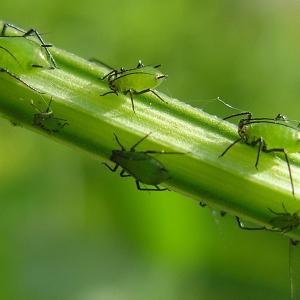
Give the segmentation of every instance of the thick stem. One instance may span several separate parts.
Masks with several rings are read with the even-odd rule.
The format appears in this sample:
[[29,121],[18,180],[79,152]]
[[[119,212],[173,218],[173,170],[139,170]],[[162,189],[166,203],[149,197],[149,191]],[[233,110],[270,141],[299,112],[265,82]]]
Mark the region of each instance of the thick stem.
[[[56,48],[49,49],[58,64],[58,69],[37,68],[25,70],[15,68],[10,60],[5,67],[11,67],[18,71],[18,76],[28,84],[45,93],[39,94],[6,74],[0,74],[0,111],[4,117],[18,124],[46,135],[50,138],[67,143],[87,152],[98,160],[109,159],[112,149],[118,149],[113,134],[117,134],[123,145],[129,148],[141,137],[151,132],[151,136],[138,146],[138,150],[148,150],[185,152],[185,155],[155,155],[169,171],[171,178],[162,185],[172,190],[186,195],[210,206],[227,212],[232,215],[239,215],[242,219],[264,226],[270,225],[270,220],[274,217],[268,208],[278,212],[282,210],[282,202],[291,214],[299,209],[300,188],[300,160],[298,155],[290,156],[296,199],[293,198],[286,162],[272,154],[261,153],[259,171],[254,168],[257,149],[243,144],[237,144],[223,157],[218,157],[229,144],[238,138],[237,127],[214,116],[208,114],[185,103],[161,94],[166,104],[150,93],[134,97],[136,114],[132,111],[130,98],[121,94],[117,96],[112,94],[103,97],[99,95],[109,91],[107,82],[99,79],[109,71],[105,66],[98,65]],[[45,111],[50,99],[53,99],[51,108],[55,117],[67,120],[68,124],[56,133],[50,133],[33,123],[37,111],[31,103]],[[20,61],[30,60],[30,52],[21,51],[28,41],[24,38],[19,38],[15,45],[14,55]],[[300,230],[286,234],[294,240],[300,240]]]

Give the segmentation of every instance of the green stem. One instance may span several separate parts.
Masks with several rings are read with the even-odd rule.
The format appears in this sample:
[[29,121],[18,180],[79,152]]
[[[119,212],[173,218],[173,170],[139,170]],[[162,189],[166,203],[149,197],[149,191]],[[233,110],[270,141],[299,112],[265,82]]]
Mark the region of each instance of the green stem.
[[[46,93],[43,94],[36,93],[21,83],[5,74],[0,74],[0,111],[4,117],[27,128],[37,131],[53,139],[67,143],[85,151],[98,160],[109,160],[112,149],[118,149],[112,133],[117,134],[123,144],[128,148],[141,137],[151,132],[150,137],[141,144],[137,150],[160,150],[185,152],[185,155],[161,155],[157,156],[169,172],[171,177],[164,185],[174,191],[178,192],[205,203],[209,206],[223,210],[232,215],[239,215],[242,219],[264,226],[270,225],[270,220],[275,217],[267,208],[282,213],[282,202],[291,214],[299,208],[299,202],[292,197],[286,162],[272,154],[262,153],[258,172],[254,166],[257,149],[244,144],[237,144],[223,158],[218,157],[228,145],[238,138],[237,127],[215,116],[210,115],[181,101],[162,95],[168,104],[162,102],[153,95],[147,94],[134,97],[136,114],[132,111],[129,97],[122,95],[108,95],[103,98],[99,95],[109,90],[106,82],[99,79],[109,71],[105,66],[98,65],[56,48],[50,49],[59,67],[59,69],[41,69],[19,72],[19,76],[30,85]],[[33,125],[33,117],[36,112],[30,101],[44,110],[52,97],[52,107],[55,117],[66,119],[69,124],[57,133],[50,134],[41,128]],[[300,198],[300,160],[298,155],[290,155],[291,165],[296,191],[296,198]],[[28,60],[29,53],[24,53],[20,50],[13,54],[20,60]],[[300,240],[300,230],[287,233],[290,238]],[[27,40],[20,37],[20,49]],[[121,180],[117,175],[115,180]]]

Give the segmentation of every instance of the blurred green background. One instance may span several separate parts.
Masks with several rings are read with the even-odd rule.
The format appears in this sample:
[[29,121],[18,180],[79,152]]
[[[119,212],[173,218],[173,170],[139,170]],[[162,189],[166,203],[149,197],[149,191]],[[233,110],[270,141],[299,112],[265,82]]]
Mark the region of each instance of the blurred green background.
[[[138,192],[132,179],[122,179],[86,155],[21,128],[15,128],[5,120],[0,120],[0,200],[0,299],[21,300],[64,300],[207,299],[289,299],[288,239],[276,234],[264,232],[246,232],[238,229],[233,218],[229,216],[221,218],[218,212],[202,208],[194,201],[171,192],[159,193]],[[115,67],[135,66],[139,58],[147,64],[162,64],[162,70],[170,77],[159,89],[172,96],[201,107],[204,100],[219,96],[234,106],[251,111],[260,116],[273,116],[280,112],[294,119],[299,119],[300,79],[299,73],[300,59],[300,2],[288,0],[212,0],[118,1],[88,0],[84,1],[30,0],[21,2],[12,0],[1,2],[1,18],[26,29],[37,28],[48,42],[87,58],[96,57]],[[224,106],[212,103],[204,108],[217,115],[224,115]],[[294,264],[295,281],[300,278],[300,269]],[[300,249],[294,248],[293,260],[300,256]]]

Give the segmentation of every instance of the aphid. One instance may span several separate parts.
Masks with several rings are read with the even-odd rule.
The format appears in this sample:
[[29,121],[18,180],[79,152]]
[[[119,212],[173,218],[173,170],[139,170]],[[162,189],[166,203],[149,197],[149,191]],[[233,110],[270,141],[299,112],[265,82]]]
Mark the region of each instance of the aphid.
[[[120,177],[127,177],[131,176],[135,178],[136,185],[138,190],[149,191],[163,191],[168,189],[166,188],[160,188],[158,185],[163,182],[170,178],[170,176],[167,170],[161,162],[148,154],[184,154],[179,152],[151,151],[153,150],[143,151],[135,151],[135,148],[151,134],[149,133],[133,145],[130,150],[126,150],[119,140],[117,136],[114,134],[116,141],[121,148],[121,150],[112,150],[112,153],[109,159],[116,164],[112,169],[107,163],[102,163],[107,167],[113,172],[117,171],[118,167],[121,167]],[[156,188],[141,188],[140,183],[154,186]]]
[[[20,36],[13,35],[7,36],[6,33],[7,28],[11,28],[15,30],[20,32],[22,35],[22,37],[26,38],[32,36],[34,36],[40,41],[41,45],[40,45],[45,51],[47,55],[50,62],[50,68],[56,68],[57,66],[55,61],[53,57],[48,48],[52,47],[52,45],[50,44],[46,44],[42,38],[40,33],[37,30],[33,29],[26,31],[12,24],[6,23],[4,23],[0,36],[2,37],[13,38],[19,37]],[[34,67],[43,67],[43,66],[36,64],[31,65]]]
[[[26,73],[36,68],[49,68],[49,63],[51,68],[57,67],[55,61],[48,49],[52,45],[45,44],[41,36],[36,30],[32,29],[26,32],[23,30],[11,24],[5,23],[2,29],[0,36],[0,44],[1,42],[0,51],[5,53],[0,55],[0,72],[5,73],[10,76],[22,83],[31,89],[39,93],[43,93],[26,83],[18,74],[21,70],[22,73]],[[22,33],[22,36],[14,35],[6,36],[6,29],[10,27]],[[20,38],[26,38],[33,35],[35,35],[41,43],[41,45],[37,44],[34,40],[26,39],[26,43],[20,43]],[[20,47],[22,52],[26,58],[19,61],[13,53],[20,51]],[[10,61],[9,68],[6,66]],[[45,53],[41,50],[45,50]]]
[[125,95],[129,94],[130,96],[133,111],[135,112],[133,97],[134,95],[138,95],[150,92],[152,93],[162,101],[166,103],[166,101],[154,90],[153,89],[160,85],[168,76],[163,74],[156,69],[160,67],[160,65],[153,66],[144,66],[141,61],[139,61],[137,67],[131,69],[127,69],[122,68],[113,70],[104,76],[102,79],[107,79],[111,91],[105,93],[100,96],[104,96],[111,93],[115,94],[122,93]]
[[[271,228],[263,227],[248,227],[243,224],[238,216],[236,216],[236,220],[240,229],[247,230],[265,230],[269,231],[276,232],[286,233],[298,228],[300,224],[300,219],[299,215],[300,209],[293,213],[289,213],[282,202],[283,212],[276,212],[269,208],[270,212],[276,216],[270,220]],[[292,248],[300,242],[297,240],[290,239],[289,248],[289,271],[290,287],[291,299],[293,299],[294,289],[293,263],[292,259],[294,250]]]
[[299,126],[293,126],[284,115],[278,114],[274,119],[270,118],[252,118],[252,114],[249,112],[243,112],[226,117],[224,120],[238,116],[246,116],[239,121],[238,130],[239,138],[227,147],[219,157],[223,156],[232,147],[239,142],[254,146],[258,145],[258,151],[255,166],[257,170],[261,151],[266,152],[278,152],[283,153],[287,164],[291,184],[292,194],[295,195],[291,169],[288,157],[288,153],[300,152],[300,135]]
[[51,108],[52,98],[51,98],[45,111],[42,110],[31,101],[31,105],[39,112],[35,113],[33,117],[33,125],[41,128],[49,133],[49,134],[58,132],[62,129],[67,125],[69,125],[69,123],[64,119],[55,117]]
[[[236,220],[240,228],[246,230],[264,230],[276,232],[286,233],[294,230],[298,228],[300,224],[300,219],[299,215],[300,209],[293,213],[288,212],[283,203],[282,202],[282,206],[284,211],[282,212],[276,212],[269,208],[268,208],[271,213],[275,215],[270,221],[271,227],[248,227],[243,224],[238,216],[236,216]],[[292,244],[297,244],[297,241],[291,240]]]

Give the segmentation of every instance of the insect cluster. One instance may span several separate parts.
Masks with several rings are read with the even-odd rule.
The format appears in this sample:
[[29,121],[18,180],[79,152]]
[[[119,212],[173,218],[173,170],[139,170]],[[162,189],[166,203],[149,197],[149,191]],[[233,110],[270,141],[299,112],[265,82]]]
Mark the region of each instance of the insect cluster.
[[[49,134],[56,134],[69,125],[68,120],[56,116],[51,108],[52,98],[47,103],[44,98],[45,93],[28,84],[21,76],[25,74],[45,69],[51,72],[58,67],[50,51],[52,45],[45,43],[41,35],[34,29],[25,31],[11,24],[5,23],[1,31],[0,37],[0,73],[6,74],[40,95],[43,100],[44,105],[30,102],[35,111],[32,116],[32,124]],[[226,117],[225,120],[235,117],[241,117],[238,126],[238,132],[239,138],[227,147],[220,156],[224,156],[236,143],[243,143],[257,148],[255,168],[258,169],[261,152],[277,152],[282,154],[286,162],[291,186],[292,195],[295,196],[294,184],[288,154],[300,151],[300,134],[299,125],[292,124],[285,116],[279,114],[274,118],[254,118],[250,112],[243,112]],[[169,171],[154,155],[171,154],[184,154],[180,152],[169,152],[153,150],[136,151],[136,147],[149,137],[150,132],[140,139],[128,150],[122,145],[117,135],[114,134],[115,139],[120,148],[111,152],[110,161],[114,163],[114,168],[105,163],[103,164],[114,172],[121,168],[120,177],[133,177],[138,190],[149,191],[164,191],[169,189],[158,186],[171,178]],[[162,102],[167,103],[154,89],[160,85],[168,76],[157,70],[161,65],[145,66],[140,60],[136,67],[127,69],[123,68],[115,69],[109,67],[110,71],[101,78],[107,81],[109,90],[100,95],[119,94],[129,95],[133,112],[135,113],[134,97],[147,93],[151,93]],[[262,227],[258,228],[245,227],[237,216],[236,219],[240,228],[249,230],[262,229],[286,233],[295,229],[300,225],[300,218],[297,212],[290,214],[283,205],[283,213],[271,211],[274,216],[270,221],[271,228]],[[27,43],[23,50],[30,53],[31,60],[24,62],[20,61],[13,50],[16,42],[19,38],[26,39]],[[8,27],[18,33],[12,35],[6,34]],[[10,70],[6,65],[9,60],[11,65],[16,65]],[[141,184],[151,186],[151,188],[143,188]]]

